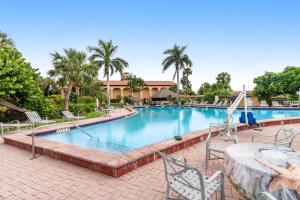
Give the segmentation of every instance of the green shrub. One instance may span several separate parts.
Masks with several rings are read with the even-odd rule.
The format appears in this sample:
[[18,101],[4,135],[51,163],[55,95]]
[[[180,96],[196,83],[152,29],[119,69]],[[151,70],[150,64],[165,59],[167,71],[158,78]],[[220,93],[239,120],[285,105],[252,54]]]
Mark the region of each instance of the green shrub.
[[113,103],[120,104],[118,103],[122,100],[120,99],[111,99],[111,103]]
[[120,102],[119,105],[120,108],[123,108],[124,106],[124,104]]
[[63,106],[64,102],[64,99],[62,95],[51,95],[47,97],[47,98],[51,100],[57,104],[62,104]]
[[186,99],[182,99],[181,101],[181,105],[183,105],[188,102]]
[[126,103],[131,104],[131,100],[130,97],[126,96],[123,97],[123,98],[125,105]]
[[25,104],[25,107],[30,110],[37,111],[41,117],[53,118],[57,118],[59,115],[59,108],[51,103],[51,100],[50,100],[45,97],[41,95],[35,95],[37,96],[32,96],[29,98]]
[[76,104],[72,103],[69,106],[69,110],[75,114],[86,114],[84,113],[94,112],[96,108],[96,107],[95,103],[80,103]]
[[95,103],[96,102],[96,98],[91,96],[82,96],[78,98],[78,103]]

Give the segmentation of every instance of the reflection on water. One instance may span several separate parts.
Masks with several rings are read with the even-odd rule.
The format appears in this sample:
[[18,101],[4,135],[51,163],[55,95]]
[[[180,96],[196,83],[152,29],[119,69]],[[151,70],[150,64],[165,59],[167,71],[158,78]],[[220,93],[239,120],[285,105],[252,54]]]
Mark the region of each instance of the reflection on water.
[[[80,130],[74,129],[66,133],[52,134],[41,136],[48,139],[65,143],[73,144],[78,146],[99,149],[112,152],[119,152],[126,151],[151,144],[171,138],[176,135],[207,128],[209,127],[209,123],[216,122],[223,123],[226,116],[226,109],[201,108],[179,107],[157,107],[153,108],[146,108],[138,109],[139,114],[135,116],[89,126],[82,128],[95,137],[100,137],[99,141],[95,139],[91,140],[84,134]],[[279,118],[300,116],[300,111],[292,110],[253,110],[254,115],[258,120],[272,118]],[[243,110],[237,110],[234,114],[233,121],[238,122],[238,118]]]

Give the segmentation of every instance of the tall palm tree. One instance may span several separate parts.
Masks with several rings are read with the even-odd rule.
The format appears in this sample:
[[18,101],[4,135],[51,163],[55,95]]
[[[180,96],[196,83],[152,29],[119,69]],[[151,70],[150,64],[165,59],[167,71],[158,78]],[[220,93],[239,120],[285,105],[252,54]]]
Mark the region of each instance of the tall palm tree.
[[98,42],[98,46],[96,47],[88,47],[88,51],[92,53],[90,57],[91,63],[100,70],[102,68],[104,68],[104,79],[106,76],[107,80],[107,99],[108,97],[107,105],[110,106],[110,90],[109,77],[113,75],[115,72],[119,72],[122,76],[124,68],[128,67],[128,62],[123,59],[118,57],[114,57],[118,49],[118,46],[114,46],[111,40],[107,42],[103,41],[104,40],[99,40]]
[[76,51],[78,50],[70,48],[68,49],[64,49],[64,55],[60,54],[56,52],[50,54],[52,57],[52,61],[54,68],[53,70],[49,70],[48,74],[52,77],[58,77],[58,83],[60,83],[62,87],[66,86],[67,88],[64,99],[64,110],[68,110],[70,97],[73,87],[77,87],[81,85],[83,81],[87,81],[93,79],[97,75],[96,71],[92,65],[87,64],[87,57],[85,53],[81,51]]
[[226,72],[222,72],[218,74],[216,78],[217,82],[222,88],[226,89],[230,86],[231,78],[230,74]]
[[162,64],[163,66],[163,72],[170,68],[170,66],[174,65],[175,67],[175,72],[173,77],[173,81],[177,76],[177,101],[179,101],[179,84],[180,84],[179,80],[179,76],[180,70],[182,70],[186,68],[186,67],[190,67],[192,66],[192,62],[187,54],[185,54],[185,49],[186,51],[187,46],[182,47],[175,44],[172,49],[168,49],[162,53],[168,56],[163,60]]
[[147,86],[143,79],[139,77],[137,77],[137,76],[130,73],[126,79],[128,82],[126,87],[130,89],[131,93],[131,96],[135,95],[134,94],[134,92],[140,91],[145,88],[147,87]]
[[14,47],[15,45],[14,41],[10,38],[8,36],[6,33],[0,31],[0,47],[6,45],[8,45]]

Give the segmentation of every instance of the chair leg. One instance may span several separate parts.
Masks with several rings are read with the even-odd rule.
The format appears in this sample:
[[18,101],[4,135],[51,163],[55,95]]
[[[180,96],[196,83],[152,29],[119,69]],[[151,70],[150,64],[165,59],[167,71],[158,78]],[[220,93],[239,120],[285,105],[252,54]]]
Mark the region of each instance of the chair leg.
[[222,172],[221,177],[221,187],[220,190],[221,188],[220,194],[221,192],[221,200],[225,200],[224,187],[224,175]]
[[206,153],[205,166],[206,171],[208,167],[208,163],[210,156],[209,155],[210,153],[208,148],[206,146]]

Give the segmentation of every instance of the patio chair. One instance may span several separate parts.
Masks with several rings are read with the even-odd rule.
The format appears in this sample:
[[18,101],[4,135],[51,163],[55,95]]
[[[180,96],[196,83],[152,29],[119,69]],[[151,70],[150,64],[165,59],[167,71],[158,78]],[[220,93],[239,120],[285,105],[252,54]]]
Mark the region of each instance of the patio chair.
[[283,101],[283,106],[286,107],[291,107],[291,101]]
[[225,124],[211,123],[209,129],[209,134],[206,141],[206,154],[205,167],[207,170],[209,160],[225,159],[224,158],[225,149],[230,145],[234,143],[238,143],[237,130],[237,125],[235,124]]
[[[300,129],[294,128],[295,127],[286,126],[282,126],[277,132],[275,135],[256,135],[252,136],[252,142],[254,142],[255,138],[261,137],[264,138],[274,138],[274,139],[271,143],[275,145],[285,146],[287,147],[291,147],[293,141],[295,137],[299,134],[300,134]],[[261,142],[260,140],[259,142]],[[268,143],[267,141],[266,143]]]
[[218,171],[214,173],[211,177],[203,176],[201,172],[197,169],[187,164],[185,159],[176,159],[161,152],[158,152],[163,159],[164,166],[165,172],[165,177],[167,182],[167,186],[166,195],[165,199],[179,199],[170,197],[170,190],[174,191],[182,197],[182,199],[195,200],[206,200],[211,199],[214,194],[219,190],[221,195],[221,200],[225,200],[224,193],[224,175],[222,171]]
[[53,123],[56,121],[52,120],[48,120],[47,118],[43,118],[43,120],[36,111],[27,111],[29,112],[25,112],[25,113],[33,127],[34,127],[34,123],[38,123],[45,124]]
[[292,107],[299,107],[300,106],[300,102],[298,101],[292,101],[290,105]]
[[272,101],[272,106],[275,107],[282,107],[284,106],[277,101]]
[[223,105],[223,101],[219,101],[216,105],[217,106],[222,106]]
[[83,116],[75,116],[72,112],[68,111],[62,111],[63,116],[68,119],[73,119],[77,120],[75,119],[79,120],[77,119],[83,119],[87,117]]
[[228,100],[227,99],[223,101],[225,102],[222,103],[222,106],[227,107],[228,103]]
[[277,200],[271,193],[267,192],[263,192],[259,193],[259,197],[258,195],[259,198],[257,199],[261,200],[265,200],[263,199],[268,200]]
[[260,107],[269,107],[269,106],[266,101],[267,100],[261,100],[260,103]]
[[4,130],[5,128],[9,130],[11,128],[16,128],[16,131],[19,132],[20,132],[21,127],[29,127],[29,125],[32,129],[32,124],[26,123],[21,123],[17,120],[13,120],[15,121],[12,121],[8,123],[4,123],[0,122],[1,134],[2,137],[4,133]]

